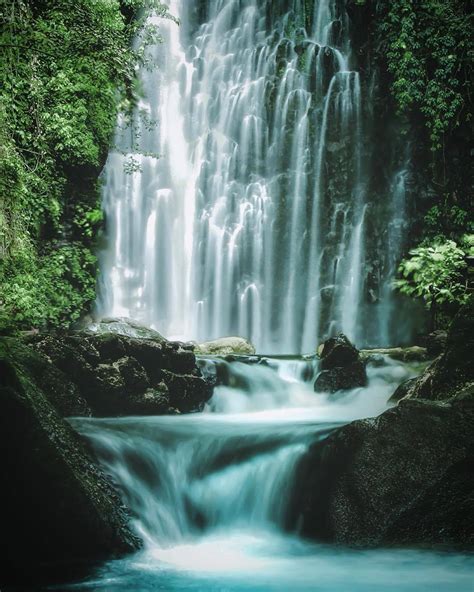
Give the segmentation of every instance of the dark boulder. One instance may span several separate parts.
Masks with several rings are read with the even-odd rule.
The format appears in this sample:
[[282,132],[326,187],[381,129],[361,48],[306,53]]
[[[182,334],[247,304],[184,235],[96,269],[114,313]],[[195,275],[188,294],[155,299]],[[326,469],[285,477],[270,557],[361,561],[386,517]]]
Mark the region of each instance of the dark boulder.
[[315,392],[328,392],[333,393],[340,390],[346,390],[367,385],[367,378],[366,369],[364,363],[360,361],[357,361],[345,367],[321,371],[317,377],[314,386]]
[[98,560],[136,550],[140,544],[129,528],[128,518],[120,499],[108,480],[92,460],[79,437],[65,420],[61,418],[37,384],[35,369],[46,362],[30,349],[15,339],[4,338],[0,342],[0,399],[2,410],[0,417],[0,439],[2,446],[2,464],[3,472],[2,497],[4,510],[2,524],[2,579],[24,577],[34,569],[47,565],[51,567],[84,561]]
[[318,375],[314,384],[314,390],[317,392],[329,392],[333,393],[340,390],[345,390],[365,386],[367,383],[367,376],[365,363],[361,358],[359,352],[351,343],[345,335],[340,334],[335,337],[328,339],[321,347],[319,352],[321,372]]
[[319,353],[321,360],[321,369],[326,370],[348,366],[359,359],[359,352],[351,343],[345,335],[341,333],[335,337],[331,338],[324,342]]
[[172,414],[179,413],[175,408],[170,407],[169,392],[168,386],[162,382],[154,388],[149,388],[143,393],[131,395],[133,411],[138,414],[143,415]]
[[[90,407],[92,414],[102,416],[173,413],[177,411],[188,412],[200,410],[212,394],[211,385],[202,379],[191,344],[133,337],[117,333],[91,333],[86,331],[60,335],[39,335],[29,341],[32,348],[46,356],[57,369],[69,377],[73,386]],[[171,401],[165,401],[163,395],[163,385],[167,387]]]
[[[305,536],[338,543],[363,547],[393,544],[453,545],[474,546],[474,483],[467,471],[474,461],[474,439],[473,435],[474,407],[468,404],[454,408],[450,405],[428,402],[406,401],[377,418],[354,422],[338,430],[325,441],[314,446],[299,468],[298,486],[300,494],[294,505],[302,510],[297,518]],[[456,528],[462,522],[463,528]]]
[[410,544],[474,547],[474,480],[471,475],[474,459],[474,389],[472,357],[474,333],[472,299],[457,315],[448,334],[446,351],[417,378],[401,385],[394,395],[400,402],[377,418],[354,422],[337,430],[324,441],[314,445],[302,461],[297,471],[294,522],[300,524],[304,535],[332,542],[357,546],[397,545]]
[[117,369],[122,377],[127,390],[133,392],[142,392],[149,386],[150,382],[143,366],[134,358],[126,356],[119,359],[113,364]]
[[[91,416],[92,412],[87,402],[82,396],[78,387],[68,376],[54,365],[45,357],[35,352],[30,347],[19,347],[15,348],[18,363],[27,368],[30,376],[47,397],[49,401],[62,416]],[[10,340],[10,347],[17,342]]]
[[445,349],[447,342],[447,332],[442,330],[437,330],[427,335],[424,341],[428,356],[432,358],[437,356],[441,354]]
[[179,375],[167,371],[163,371],[163,379],[169,390],[169,400],[171,407],[185,413],[195,411],[201,411],[205,403],[212,397],[212,388],[208,382],[200,376],[192,375]]

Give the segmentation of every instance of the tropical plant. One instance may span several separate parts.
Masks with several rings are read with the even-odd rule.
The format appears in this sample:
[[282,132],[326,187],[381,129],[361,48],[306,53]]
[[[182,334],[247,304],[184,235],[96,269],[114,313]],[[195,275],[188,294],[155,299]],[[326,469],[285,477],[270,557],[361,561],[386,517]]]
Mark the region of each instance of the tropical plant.
[[448,240],[430,245],[421,245],[411,250],[408,257],[401,262],[399,270],[400,277],[394,282],[397,289],[408,296],[422,299],[431,312],[433,329],[436,322],[437,311],[445,305],[459,305],[465,302],[468,296],[468,289],[466,271],[467,266],[466,257],[474,255],[474,235],[466,235],[459,245],[452,240]]

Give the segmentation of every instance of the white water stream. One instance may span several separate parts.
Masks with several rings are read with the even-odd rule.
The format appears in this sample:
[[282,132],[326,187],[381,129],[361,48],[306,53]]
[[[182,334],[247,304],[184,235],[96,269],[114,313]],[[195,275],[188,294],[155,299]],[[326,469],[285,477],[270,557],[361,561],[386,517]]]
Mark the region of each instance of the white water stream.
[[[373,220],[374,210],[367,193],[369,178],[367,119],[362,106],[371,102],[370,89],[362,88],[360,76],[354,68],[349,36],[349,21],[343,3],[335,0],[206,0],[202,2],[170,0],[170,11],[181,19],[181,25],[151,17],[148,22],[159,25],[164,41],[148,50],[157,68],[139,72],[145,93],[136,110],[132,128],[120,121],[116,135],[117,150],[110,153],[105,172],[104,208],[106,215],[108,246],[101,258],[100,312],[104,315],[133,317],[157,329],[166,336],[201,341],[234,334],[249,338],[260,351],[289,354],[313,351],[318,342],[336,331],[342,331],[358,344],[371,343],[380,346],[401,338],[393,328],[393,309],[390,282],[395,270],[390,252],[398,256],[404,237],[403,225],[394,234],[392,218],[399,205],[399,185],[395,183],[378,199],[394,206],[387,209],[388,219]],[[390,245],[368,247],[368,232],[374,224],[388,227]],[[368,273],[377,278],[376,287],[368,288]]]
[[376,415],[387,408],[387,401],[396,384],[414,374],[412,369],[393,362],[378,368],[369,368],[369,386],[330,396],[314,393],[312,389],[314,366],[308,360],[273,360],[268,366],[208,361],[205,369],[211,373],[216,363],[220,383],[207,409],[198,415],[72,420],[74,427],[90,440],[106,471],[113,477],[133,515],[133,526],[144,542],[144,550],[127,559],[107,563],[84,582],[75,584],[65,589],[147,592],[153,590],[231,591],[236,592],[266,591],[373,592],[384,590],[402,592],[439,591],[468,592],[473,565],[469,556],[412,551],[379,551],[355,552],[309,542],[299,538],[293,523],[287,532],[289,507],[298,462],[311,444],[326,437],[335,427],[353,419]]

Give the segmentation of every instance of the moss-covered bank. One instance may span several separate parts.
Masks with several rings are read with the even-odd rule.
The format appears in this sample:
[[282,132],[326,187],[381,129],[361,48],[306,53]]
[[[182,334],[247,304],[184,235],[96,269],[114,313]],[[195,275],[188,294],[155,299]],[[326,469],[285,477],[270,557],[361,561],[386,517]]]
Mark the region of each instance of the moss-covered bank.
[[[20,0],[9,2],[4,0],[0,5],[0,65],[0,325],[23,327],[68,326],[89,308],[94,299],[97,268],[95,255],[98,231],[102,222],[99,176],[110,147],[118,110],[127,107],[137,93],[134,77],[136,63],[146,58],[142,45],[131,50],[131,40],[141,22],[134,17],[145,2],[141,0],[111,0],[98,2],[93,0]],[[158,11],[165,12],[159,2],[152,2]],[[157,33],[152,29],[149,39]]]

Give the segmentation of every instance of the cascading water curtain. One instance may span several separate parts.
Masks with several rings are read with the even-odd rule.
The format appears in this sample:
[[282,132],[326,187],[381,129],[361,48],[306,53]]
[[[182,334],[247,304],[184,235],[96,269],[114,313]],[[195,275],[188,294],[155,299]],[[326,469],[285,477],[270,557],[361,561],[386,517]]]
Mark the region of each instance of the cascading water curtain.
[[[149,49],[157,68],[139,73],[145,90],[132,126],[117,125],[116,150],[110,154],[105,172],[104,204],[109,245],[101,257],[102,281],[100,310],[109,316],[129,316],[149,324],[169,337],[204,340],[235,334],[249,338],[261,353],[296,353],[313,350],[319,341],[335,331],[342,331],[359,343],[368,339],[361,329],[370,311],[365,303],[366,221],[370,211],[367,200],[363,100],[359,73],[352,67],[348,20],[343,4],[334,0],[308,1],[216,0],[195,3],[171,0],[170,11],[180,18],[181,25],[149,17],[160,26],[164,42]],[[377,340],[388,324],[382,316],[370,339]]]

